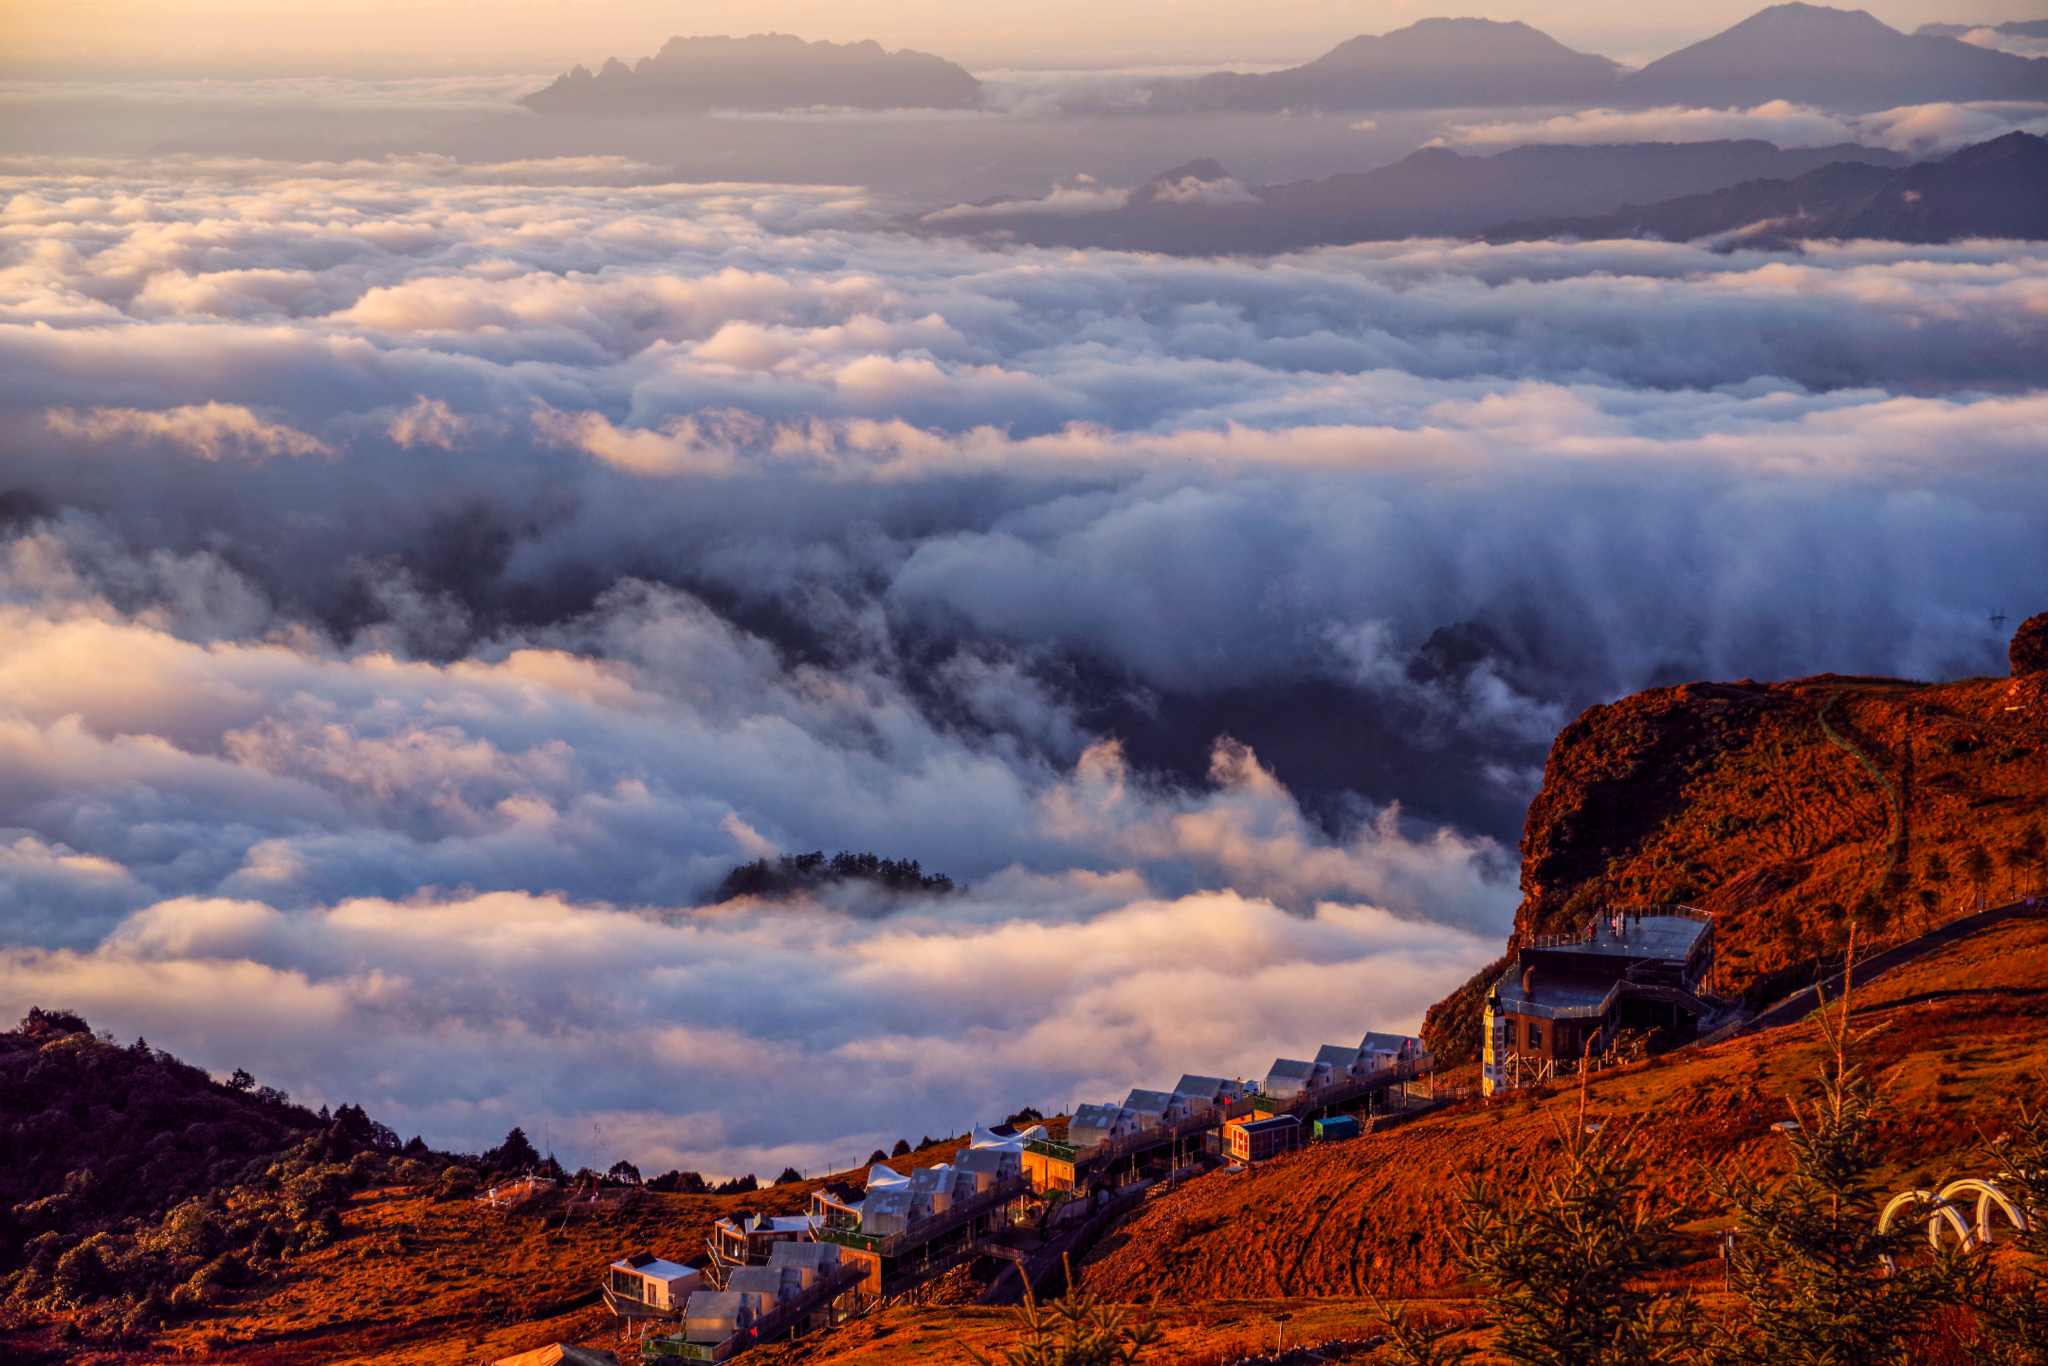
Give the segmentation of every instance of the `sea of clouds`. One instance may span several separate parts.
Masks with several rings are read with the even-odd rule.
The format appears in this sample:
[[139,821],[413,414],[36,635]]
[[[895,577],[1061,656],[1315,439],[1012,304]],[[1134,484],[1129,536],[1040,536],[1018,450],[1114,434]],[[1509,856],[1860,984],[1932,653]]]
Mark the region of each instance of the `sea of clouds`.
[[[1497,952],[1516,899],[1512,835],[1551,734],[1582,707],[1660,682],[1841,670],[1944,678],[2003,667],[1990,610],[2028,611],[2047,574],[2048,280],[2037,245],[1811,244],[1803,254],[1719,254],[1689,245],[1385,243],[1263,260],[1184,260],[919,239],[856,189],[640,184],[614,159],[483,165],[414,158],[293,166],[258,161],[17,164],[0,195],[0,1011],[64,1005],[119,1033],[473,1150],[523,1123],[571,1160],[735,1172],[853,1165],[872,1147],[1197,1072],[1243,1075],[1370,1028],[1400,1029]],[[967,889],[893,900],[856,886],[786,903],[703,903],[735,862],[814,848],[917,858]],[[1194,758],[1152,761],[1136,737],[1178,730]]]

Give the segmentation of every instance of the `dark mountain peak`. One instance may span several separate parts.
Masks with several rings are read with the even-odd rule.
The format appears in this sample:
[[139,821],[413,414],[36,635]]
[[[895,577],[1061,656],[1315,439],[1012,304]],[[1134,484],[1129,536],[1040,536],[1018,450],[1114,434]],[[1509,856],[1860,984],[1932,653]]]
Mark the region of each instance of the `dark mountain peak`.
[[2034,61],[1960,42],[1953,37],[1909,36],[1890,27],[1866,12],[1789,2],[1766,8],[1720,33],[1668,55],[1621,79],[1620,89],[1638,103],[1747,104],[1784,99],[1848,112],[1944,100],[2048,98],[2048,61]]
[[893,57],[923,58],[929,55],[907,49],[893,54],[871,39],[839,44],[826,40],[808,41],[792,34],[768,33],[736,37],[728,35],[671,37],[651,60],[654,65],[668,67],[750,59],[828,63],[838,60],[872,60]]
[[1478,159],[1466,156],[1447,146],[1437,144],[1419,148],[1393,164],[1402,167],[1443,167]]
[[1480,105],[1564,103],[1608,98],[1620,67],[1608,58],[1574,51],[1525,23],[1472,18],[1429,18],[1383,35],[1364,35],[1348,40],[1303,66],[1268,74],[1217,73],[1191,81],[1161,82],[1153,90],[1155,107],[1271,109],[1306,107],[1337,109],[1441,108]]
[[1153,185],[1177,184],[1190,179],[1203,183],[1212,183],[1235,179],[1220,163],[1212,159],[1203,158],[1194,160],[1160,174],[1149,183]]
[[1563,59],[1576,65],[1590,63],[1616,67],[1609,59],[1576,52],[1524,22],[1471,18],[1434,17],[1378,36],[1364,35],[1346,41],[1301,69],[1377,66],[1416,60],[1487,65],[1517,65]]
[[1881,38],[1885,36],[1903,36],[1867,11],[1842,9],[1804,3],[1800,0],[1770,6],[1748,17],[1706,42],[1720,42],[1738,38],[1751,40],[1810,36]]
[[2048,168],[2048,138],[2019,131],[2015,131],[1992,140],[1964,147],[1942,159],[1942,166],[1998,168],[2002,163],[2016,163],[2036,169]]
[[970,73],[941,57],[911,50],[890,51],[871,39],[841,44],[769,32],[747,36],[695,36],[670,38],[657,53],[630,66],[614,57],[594,76],[580,66],[522,102],[544,113],[607,114],[691,113],[720,108],[760,110],[822,106],[865,108],[964,108],[980,103],[980,83]]

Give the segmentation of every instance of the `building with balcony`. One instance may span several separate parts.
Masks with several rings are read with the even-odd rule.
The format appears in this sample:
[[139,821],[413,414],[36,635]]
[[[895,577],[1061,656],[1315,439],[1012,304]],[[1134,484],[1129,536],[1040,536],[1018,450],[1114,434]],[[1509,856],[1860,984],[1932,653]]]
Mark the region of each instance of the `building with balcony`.
[[1575,1070],[1586,1057],[1606,1054],[1623,1029],[1687,1031],[1720,1013],[1721,1006],[1708,996],[1715,961],[1711,917],[1686,906],[1653,906],[1606,911],[1583,931],[1534,937],[1518,949],[1515,960],[1487,995],[1482,1024],[1482,1090],[1489,1095]]
[[697,1269],[643,1253],[613,1263],[608,1267],[607,1286],[619,1300],[633,1302],[664,1313],[682,1309],[689,1296],[702,1287],[702,1273]]
[[810,1240],[813,1235],[813,1224],[808,1216],[771,1216],[743,1210],[734,1216],[721,1219],[714,1225],[709,1244],[714,1260],[721,1265],[767,1265],[773,1247],[780,1242]]
[[838,1244],[828,1241],[778,1243],[771,1252],[769,1266],[774,1269],[795,1270],[800,1287],[807,1289],[839,1269],[842,1261],[842,1249]]

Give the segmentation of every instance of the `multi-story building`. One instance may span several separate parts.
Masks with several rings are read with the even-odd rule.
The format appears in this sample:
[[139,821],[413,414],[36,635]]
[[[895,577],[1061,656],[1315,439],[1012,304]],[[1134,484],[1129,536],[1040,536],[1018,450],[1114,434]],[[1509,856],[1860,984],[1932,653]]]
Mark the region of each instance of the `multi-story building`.
[[1486,1095],[1574,1071],[1584,1058],[1607,1053],[1620,1029],[1681,1031],[1718,1012],[1716,1005],[1703,997],[1712,979],[1713,925],[1707,914],[1682,905],[1607,909],[1582,932],[1536,936],[1519,948],[1514,963],[1489,992],[1484,1009],[1482,1086]]

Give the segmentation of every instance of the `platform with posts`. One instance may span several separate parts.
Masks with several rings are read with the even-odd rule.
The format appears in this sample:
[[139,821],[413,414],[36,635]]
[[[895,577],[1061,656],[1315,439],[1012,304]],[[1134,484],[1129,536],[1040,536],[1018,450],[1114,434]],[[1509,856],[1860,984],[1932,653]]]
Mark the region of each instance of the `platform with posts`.
[[1228,1122],[1261,1113],[1302,1116],[1346,1108],[1373,1095],[1434,1073],[1434,1055],[1426,1052],[1406,1061],[1282,1099],[1262,1096],[1247,1097],[1173,1123],[1163,1124],[1105,1141],[1084,1150],[1046,1139],[1026,1144],[1027,1151],[1071,1168],[1071,1189],[1081,1191],[1120,1168],[1136,1169],[1142,1159],[1176,1143],[1187,1142],[1199,1148],[1204,1137]]
[[642,1345],[645,1355],[691,1361],[721,1362],[751,1347],[773,1342],[801,1327],[804,1322],[825,1309],[842,1296],[857,1290],[866,1273],[860,1265],[849,1262],[813,1283],[809,1288],[765,1313],[750,1326],[717,1343],[693,1343],[680,1336],[647,1339]]

